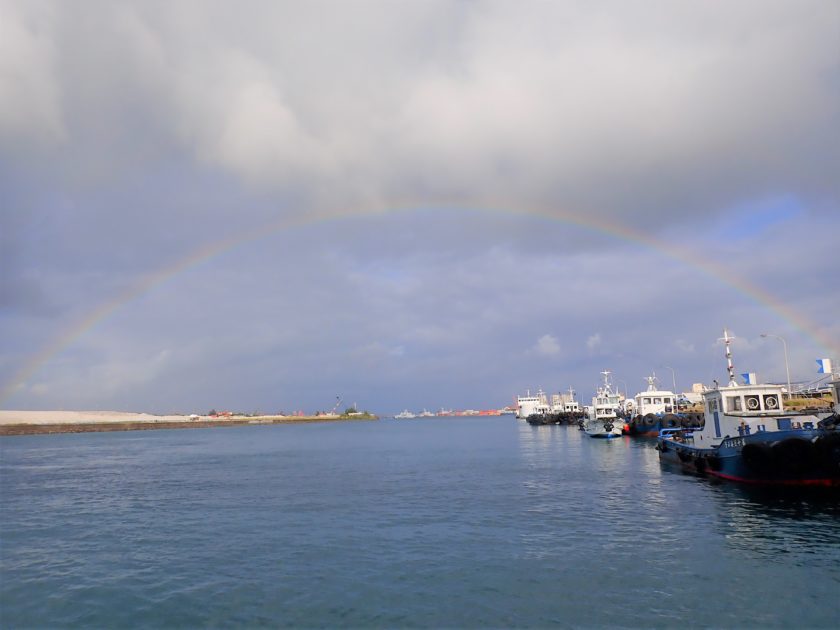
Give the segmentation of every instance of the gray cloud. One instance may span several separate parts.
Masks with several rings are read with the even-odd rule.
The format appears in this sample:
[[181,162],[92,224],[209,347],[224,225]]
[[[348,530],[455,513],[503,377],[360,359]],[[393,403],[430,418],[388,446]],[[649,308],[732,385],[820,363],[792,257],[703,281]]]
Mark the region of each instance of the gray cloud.
[[[79,7],[50,1],[0,4],[0,322],[10,334],[0,353],[0,381],[15,380],[19,365],[151,274],[282,218],[297,226],[246,243],[136,297],[42,365],[10,402],[23,406],[262,407],[323,406],[339,392],[386,408],[504,404],[525,387],[588,388],[608,366],[630,384],[662,363],[705,381],[720,363],[711,342],[725,323],[752,339],[765,330],[791,336],[791,358],[804,367],[825,349],[793,323],[702,270],[602,232],[546,219],[562,211],[596,226],[604,221],[630,226],[722,266],[803,315],[823,339],[838,339],[836,269],[820,262],[835,256],[839,201],[836,182],[840,16],[835,2],[622,3],[419,3],[91,2]],[[767,343],[742,346],[744,359],[777,378],[778,358]],[[777,218],[744,208],[789,198],[797,211]]]

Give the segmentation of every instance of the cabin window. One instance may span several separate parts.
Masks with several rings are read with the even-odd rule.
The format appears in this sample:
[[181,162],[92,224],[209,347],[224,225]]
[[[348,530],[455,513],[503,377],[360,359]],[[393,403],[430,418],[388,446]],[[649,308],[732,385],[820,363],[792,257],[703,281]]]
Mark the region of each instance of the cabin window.
[[649,397],[645,397],[643,400],[644,404],[648,404],[647,405],[651,404],[651,398]]
[[758,411],[760,408],[760,401],[759,397],[754,395],[750,395],[745,397],[746,406],[747,410],[752,411]]
[[660,404],[662,403],[662,399],[658,397],[655,397],[653,400],[653,404]]
[[779,400],[777,396],[773,395],[764,395],[764,405],[765,409],[774,410],[779,409]]
[[662,400],[664,400],[664,404],[671,404],[671,399],[670,397],[666,397]]
[[742,411],[742,401],[740,396],[731,396],[727,398],[727,406],[729,411]]
[[714,412],[718,411],[718,403],[717,399],[714,399],[709,401],[708,408],[709,406],[709,412]]

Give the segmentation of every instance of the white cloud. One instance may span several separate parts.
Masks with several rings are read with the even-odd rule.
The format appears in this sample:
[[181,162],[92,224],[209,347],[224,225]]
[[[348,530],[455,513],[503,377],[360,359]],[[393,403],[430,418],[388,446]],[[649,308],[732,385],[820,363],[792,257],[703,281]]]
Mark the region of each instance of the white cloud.
[[602,338],[600,333],[595,333],[587,338],[586,345],[590,352],[593,352],[600,348],[602,343]]
[[534,347],[534,351],[538,354],[545,356],[555,356],[559,354],[561,350],[561,347],[558,339],[554,336],[550,334],[545,334],[538,339]]

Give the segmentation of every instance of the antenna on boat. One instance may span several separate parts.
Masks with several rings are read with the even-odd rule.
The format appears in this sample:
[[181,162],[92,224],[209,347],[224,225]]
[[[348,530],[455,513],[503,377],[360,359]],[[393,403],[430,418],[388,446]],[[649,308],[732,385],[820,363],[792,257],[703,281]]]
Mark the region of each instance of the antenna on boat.
[[609,381],[609,376],[612,372],[608,370],[606,370],[601,372],[601,373],[604,377],[604,388],[605,392],[607,392],[611,394],[610,382]]
[[734,337],[729,335],[728,330],[724,327],[724,337],[722,339],[725,344],[725,353],[727,361],[727,366],[729,378],[729,386],[731,387],[738,386],[735,379],[734,368],[732,361],[732,357],[730,345]]

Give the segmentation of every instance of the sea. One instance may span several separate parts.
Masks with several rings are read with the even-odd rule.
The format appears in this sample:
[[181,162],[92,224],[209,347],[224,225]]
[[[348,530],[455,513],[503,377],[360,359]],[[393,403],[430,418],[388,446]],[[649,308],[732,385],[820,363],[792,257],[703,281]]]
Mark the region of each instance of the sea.
[[531,426],[511,417],[441,418],[9,437],[0,440],[0,628],[90,628],[318,627],[322,628],[707,627],[840,627],[840,506],[837,495],[766,492],[695,477],[661,466],[653,441],[627,438],[595,441],[573,426]]

